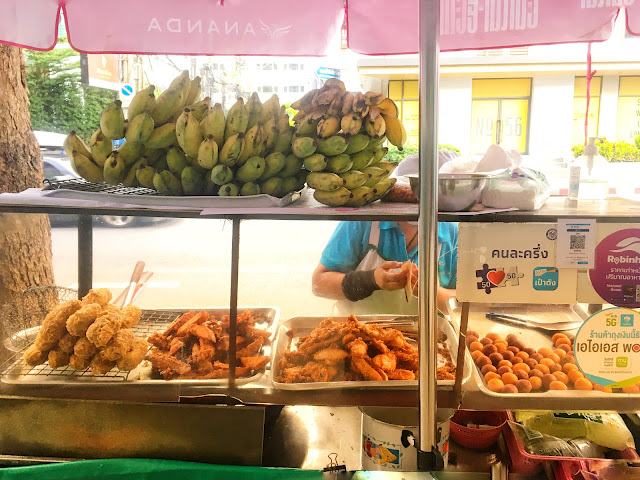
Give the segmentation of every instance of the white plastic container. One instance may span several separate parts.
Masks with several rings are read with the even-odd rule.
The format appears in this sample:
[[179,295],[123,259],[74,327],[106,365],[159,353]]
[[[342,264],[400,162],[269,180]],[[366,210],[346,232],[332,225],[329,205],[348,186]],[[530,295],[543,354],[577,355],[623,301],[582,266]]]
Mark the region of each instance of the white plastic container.
[[595,143],[597,137],[590,137],[582,155],[575,160],[574,164],[581,167],[579,185],[578,198],[588,200],[601,200],[608,197],[609,191],[607,166],[608,162],[604,157],[600,155],[598,147]]
[[[361,407],[362,417],[362,433],[361,458],[363,470],[408,471],[417,471],[418,417],[418,408],[378,407]],[[449,441],[449,422],[455,410],[445,409],[438,409],[437,413],[438,433],[437,446],[443,457],[445,467],[448,461]]]

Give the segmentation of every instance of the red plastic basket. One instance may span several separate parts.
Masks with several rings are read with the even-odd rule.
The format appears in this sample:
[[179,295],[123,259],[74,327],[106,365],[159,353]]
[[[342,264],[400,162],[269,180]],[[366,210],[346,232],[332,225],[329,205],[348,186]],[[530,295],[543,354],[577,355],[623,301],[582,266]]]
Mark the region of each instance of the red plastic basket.
[[[450,436],[454,441],[462,446],[472,449],[482,449],[490,447],[497,441],[507,422],[507,412],[491,411],[457,410],[453,416],[450,423]],[[477,425],[491,425],[493,428],[481,428],[467,427],[468,422]]]

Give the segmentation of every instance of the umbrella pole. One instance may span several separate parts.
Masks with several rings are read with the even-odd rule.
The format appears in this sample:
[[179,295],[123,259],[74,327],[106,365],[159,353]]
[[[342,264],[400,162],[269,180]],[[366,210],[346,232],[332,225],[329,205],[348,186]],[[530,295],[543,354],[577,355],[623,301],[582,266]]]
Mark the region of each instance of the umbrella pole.
[[437,319],[437,287],[438,283],[437,270],[437,179],[438,153],[437,130],[439,63],[439,0],[420,0],[419,14],[420,104],[420,138],[419,151],[420,155],[419,242],[419,274],[420,282],[419,307],[420,329],[419,334],[420,364],[419,377],[419,428],[418,469],[423,471],[443,469],[442,455],[437,450],[436,422],[437,400],[436,359]]

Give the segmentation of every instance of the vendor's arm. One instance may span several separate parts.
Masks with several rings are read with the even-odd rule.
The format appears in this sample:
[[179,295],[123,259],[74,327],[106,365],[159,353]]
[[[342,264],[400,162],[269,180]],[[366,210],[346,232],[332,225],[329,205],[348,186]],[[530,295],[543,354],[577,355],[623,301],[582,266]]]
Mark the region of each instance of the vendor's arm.
[[[314,295],[326,298],[338,300],[342,300],[347,299],[343,290],[343,281],[346,274],[341,272],[331,270],[320,263],[315,270],[312,277],[312,288]],[[406,280],[406,272],[400,271],[392,272],[402,266],[401,262],[387,261],[374,269],[373,276],[375,283],[379,289],[388,290],[396,290],[404,287]]]

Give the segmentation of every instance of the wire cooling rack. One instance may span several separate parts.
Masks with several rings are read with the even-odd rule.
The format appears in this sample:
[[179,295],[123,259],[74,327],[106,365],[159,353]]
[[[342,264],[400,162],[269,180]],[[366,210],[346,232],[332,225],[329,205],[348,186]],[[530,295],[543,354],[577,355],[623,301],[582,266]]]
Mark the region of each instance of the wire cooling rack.
[[[121,371],[116,367],[102,375],[92,374],[89,368],[82,370],[75,370],[68,366],[52,370],[47,363],[33,367],[27,364],[23,358],[24,351],[34,342],[39,327],[31,327],[29,336],[31,340],[27,343],[23,341],[21,348],[0,367],[0,376],[5,383],[15,383],[24,381],[37,383],[41,380],[47,383],[58,382],[64,383],[83,380],[95,382],[114,381],[125,381],[139,377],[143,369],[147,371],[145,376],[150,376],[151,366],[144,366],[145,362],[132,371]],[[182,309],[178,310],[143,310],[140,322],[131,329],[138,338],[148,338],[152,333],[165,331],[167,326],[190,309]],[[278,312],[274,309],[261,307],[250,307],[237,310],[239,314],[245,310],[253,310],[257,328],[271,329],[277,321]],[[205,309],[220,319],[224,315],[228,314],[228,310],[224,311],[220,309]],[[261,372],[249,377],[244,377],[240,383],[246,383],[258,377]],[[209,383],[220,384],[227,381],[227,378],[208,380]],[[270,344],[263,346],[263,355],[270,355],[271,351]],[[166,380],[147,380],[155,383],[159,381],[166,384]],[[21,338],[25,337],[21,331],[16,334]]]
[[107,193],[122,195],[158,195],[157,191],[143,187],[126,187],[122,185],[114,186],[104,183],[99,184],[88,182],[83,179],[69,179],[60,181],[52,180],[44,180],[46,190],[53,190],[64,189],[82,192]]

